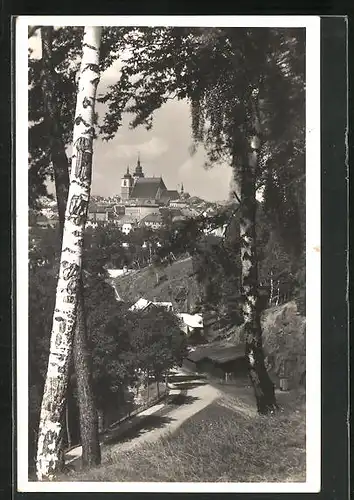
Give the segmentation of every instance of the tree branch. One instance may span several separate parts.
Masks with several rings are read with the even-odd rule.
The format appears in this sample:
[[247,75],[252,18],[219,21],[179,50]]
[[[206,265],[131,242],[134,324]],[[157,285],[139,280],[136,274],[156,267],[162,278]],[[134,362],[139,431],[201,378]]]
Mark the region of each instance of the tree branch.
[[37,30],[41,28],[41,26],[32,26],[30,27],[29,28],[28,35],[28,39],[30,39],[35,34]]
[[235,191],[233,191],[233,194],[236,199],[237,200],[239,204],[241,204],[241,200]]

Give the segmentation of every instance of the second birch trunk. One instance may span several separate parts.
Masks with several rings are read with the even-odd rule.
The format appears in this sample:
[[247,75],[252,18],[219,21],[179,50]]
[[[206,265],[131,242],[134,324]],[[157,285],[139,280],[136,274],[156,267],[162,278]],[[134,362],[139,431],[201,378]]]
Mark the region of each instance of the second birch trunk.
[[258,285],[258,278],[256,230],[256,210],[257,206],[256,193],[256,179],[258,156],[258,151],[250,146],[247,154],[242,157],[241,173],[240,178],[241,204],[240,236],[241,254],[241,287],[243,303],[243,316],[245,332],[246,354],[249,370],[249,375],[254,389],[258,412],[264,414],[274,410],[276,406],[274,387],[266,368],[262,343],[262,333],[260,315]]

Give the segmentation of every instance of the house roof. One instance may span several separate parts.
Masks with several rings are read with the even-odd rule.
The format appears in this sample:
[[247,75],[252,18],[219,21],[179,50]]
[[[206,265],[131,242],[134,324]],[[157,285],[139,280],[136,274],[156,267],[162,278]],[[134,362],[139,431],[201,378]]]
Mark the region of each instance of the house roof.
[[147,309],[150,305],[157,307],[172,308],[173,306],[172,302],[158,302],[152,301],[142,298],[140,298],[136,303],[131,306],[129,310],[132,311],[143,311]]
[[186,216],[181,215],[177,215],[172,218],[172,222],[177,222],[186,220]]
[[130,199],[155,199],[157,196],[158,189],[166,190],[166,187],[161,177],[147,177],[145,178],[138,178],[135,183],[130,196]]
[[164,214],[172,216],[170,217],[178,216],[182,215],[182,210],[181,208],[171,207],[160,207],[159,210],[161,214]]
[[194,315],[186,313],[179,313],[178,316],[184,323],[186,325],[192,328],[202,328],[203,326],[203,319],[202,315],[198,314],[194,314]]
[[245,349],[243,348],[236,348],[232,350],[221,350],[220,352],[216,352],[206,356],[214,362],[219,363],[224,363],[230,361],[232,361],[239,358],[243,358],[245,355]]
[[194,217],[198,216],[198,211],[195,210],[195,209],[187,207],[188,208],[184,208],[180,209],[182,215],[186,217]]
[[128,215],[124,215],[118,219],[118,224],[121,225],[130,223],[132,224],[136,223],[136,221],[137,219],[131,215],[127,214]]
[[139,298],[137,302],[130,307],[129,311],[143,311],[152,304],[152,302],[146,299],[142,298]]
[[191,352],[188,356],[189,359],[195,362],[201,361],[203,359],[207,359],[215,363],[222,363],[234,360],[245,356],[245,348],[243,344],[238,345],[225,347],[217,346],[212,346],[202,347],[193,352]]
[[106,212],[110,213],[114,213],[114,206],[110,205],[105,205],[94,203],[90,203],[89,208],[89,213],[106,213]]
[[199,362],[202,360],[207,359],[207,358],[204,352],[199,351],[201,350],[196,350],[194,351],[190,351],[187,356],[187,360],[188,359],[194,362]]
[[125,210],[134,209],[135,209],[138,207],[148,207],[150,208],[155,207],[158,209],[159,209],[159,205],[156,203],[151,201],[151,199],[139,199],[139,202],[128,200],[128,202],[125,206]]
[[159,214],[149,214],[144,217],[141,221],[141,224],[148,223],[162,223],[163,220],[161,214],[157,213]]
[[166,193],[165,191],[161,197],[161,200],[164,201],[176,200],[179,199],[180,196],[177,190],[167,190]]

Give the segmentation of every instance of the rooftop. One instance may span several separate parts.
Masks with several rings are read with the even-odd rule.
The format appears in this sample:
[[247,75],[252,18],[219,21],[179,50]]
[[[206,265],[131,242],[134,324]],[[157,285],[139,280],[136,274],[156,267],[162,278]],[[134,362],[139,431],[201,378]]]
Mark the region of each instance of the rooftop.
[[240,358],[245,356],[245,346],[242,344],[227,347],[215,346],[208,346],[199,348],[189,354],[188,357],[191,361],[197,362],[203,359],[208,359],[214,362],[223,363],[235,359]]
[[145,178],[138,178],[135,183],[130,196],[130,199],[156,199],[158,192],[159,188],[166,191],[166,187],[161,177],[147,177]]
[[161,214],[157,213],[155,214],[149,214],[144,217],[141,221],[141,224],[148,223],[162,223],[163,221]]

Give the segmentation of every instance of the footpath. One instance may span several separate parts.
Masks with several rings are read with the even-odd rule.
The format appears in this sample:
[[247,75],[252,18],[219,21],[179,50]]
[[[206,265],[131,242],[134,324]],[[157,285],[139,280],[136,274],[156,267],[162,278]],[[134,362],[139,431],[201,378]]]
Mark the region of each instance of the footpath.
[[[168,387],[168,392],[156,403],[149,407],[138,412],[133,416],[126,418],[123,422],[119,421],[111,425],[101,436],[101,444],[105,444],[107,440],[111,439],[114,434],[114,439],[117,439],[129,430],[142,423],[143,420],[152,415],[164,409],[168,401],[169,404],[174,399],[186,392],[183,388],[178,388],[178,383],[171,382]],[[77,446],[65,452],[65,464],[68,465],[81,458],[82,452],[82,446]],[[180,370],[173,372],[172,377],[185,376],[185,372]]]

